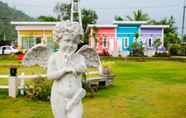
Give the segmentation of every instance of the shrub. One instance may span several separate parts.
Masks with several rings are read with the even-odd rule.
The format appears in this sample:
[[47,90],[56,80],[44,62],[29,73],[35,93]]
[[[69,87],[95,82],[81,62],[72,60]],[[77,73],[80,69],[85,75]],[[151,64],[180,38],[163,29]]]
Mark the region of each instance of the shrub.
[[157,53],[157,51],[153,57],[170,57],[170,54],[166,52],[161,53]]
[[32,82],[28,85],[27,86],[26,94],[33,99],[43,100],[46,101],[50,99],[50,94],[52,85],[52,81],[48,80],[45,78],[37,78],[39,79],[32,80]]
[[107,49],[103,49],[103,52],[100,54],[98,55],[103,56],[110,56],[110,55]]
[[179,50],[181,49],[181,45],[179,44],[172,44],[172,45],[169,51],[170,51],[170,54],[175,56],[179,55]]
[[186,56],[186,45],[182,45],[184,46],[181,46],[180,50],[178,51],[178,55],[182,56]]
[[136,48],[132,49],[132,52],[130,54],[130,56],[141,57],[145,56],[144,55],[144,49],[142,48]]

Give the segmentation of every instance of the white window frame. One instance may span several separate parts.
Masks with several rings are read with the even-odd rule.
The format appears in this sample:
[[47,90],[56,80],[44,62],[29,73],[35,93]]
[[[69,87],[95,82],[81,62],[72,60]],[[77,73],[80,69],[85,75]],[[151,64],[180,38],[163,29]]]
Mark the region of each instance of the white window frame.
[[[153,46],[153,39],[154,38],[150,37],[145,38],[147,39],[147,46],[150,48],[154,47]],[[149,39],[151,39],[151,47],[149,44]]]
[[[110,35],[109,40],[109,44],[108,42],[109,47],[110,48],[108,49],[113,51],[115,47],[114,41],[114,37],[111,37]],[[112,45],[112,46],[111,47],[111,45]]]
[[[102,46],[105,48],[109,47],[108,46],[107,37],[105,36],[103,36],[102,41]],[[105,44],[106,42],[106,46]]]
[[[116,39],[117,43],[117,49],[119,46],[119,50],[122,51],[123,50],[122,43],[122,37],[117,37],[117,41]],[[119,44],[119,45],[118,46],[118,44]]]
[[[124,48],[129,48],[129,37],[123,37],[123,42]],[[124,41],[127,41],[127,47],[126,44],[125,45],[126,42]]]

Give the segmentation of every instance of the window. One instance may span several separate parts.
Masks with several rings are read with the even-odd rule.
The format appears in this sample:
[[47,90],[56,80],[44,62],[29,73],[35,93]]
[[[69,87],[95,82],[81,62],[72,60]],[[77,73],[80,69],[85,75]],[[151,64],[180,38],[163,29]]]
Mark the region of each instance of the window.
[[106,49],[107,45],[107,39],[105,35],[103,37],[103,47],[105,47]]
[[29,49],[33,47],[36,43],[36,38],[32,37],[23,37],[22,40],[22,48],[27,49]]
[[152,47],[152,38],[148,38],[148,46],[151,47]]
[[124,47],[124,48],[128,48],[129,46],[129,38],[128,37],[124,37],[124,42],[123,40],[124,45],[123,43]]
[[10,47],[6,47],[6,50],[11,50],[11,48]]
[[40,44],[41,42],[41,37],[37,37],[36,40],[36,44]]
[[113,37],[110,37],[109,42],[109,50],[114,51],[114,41],[115,41]]
[[51,51],[55,51],[59,48],[56,44],[58,43],[54,43],[56,42],[51,38],[53,37],[48,37],[47,40],[47,46]]

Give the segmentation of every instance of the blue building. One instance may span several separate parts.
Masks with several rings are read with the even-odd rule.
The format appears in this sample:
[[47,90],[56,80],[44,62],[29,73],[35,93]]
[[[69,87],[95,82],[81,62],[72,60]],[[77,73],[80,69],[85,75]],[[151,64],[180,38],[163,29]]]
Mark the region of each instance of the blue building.
[[114,24],[117,25],[116,33],[117,37],[117,41],[119,42],[120,46],[120,50],[122,53],[122,55],[129,55],[130,51],[131,51],[131,47],[134,42],[136,38],[135,36],[137,32],[138,33],[140,37],[141,30],[140,32],[141,26],[142,25],[146,23],[147,22],[141,21],[127,21],[129,22],[125,21],[114,21]]

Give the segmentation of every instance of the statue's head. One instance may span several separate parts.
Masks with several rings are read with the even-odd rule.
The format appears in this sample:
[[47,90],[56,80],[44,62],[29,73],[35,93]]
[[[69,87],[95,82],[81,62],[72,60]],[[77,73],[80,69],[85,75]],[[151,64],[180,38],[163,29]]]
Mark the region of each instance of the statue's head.
[[66,53],[71,53],[76,51],[77,47],[80,42],[80,39],[83,33],[82,34],[82,30],[80,24],[76,22],[64,21],[66,22],[61,22],[56,25],[55,32],[56,41],[59,43],[60,47],[60,49],[64,51]]

